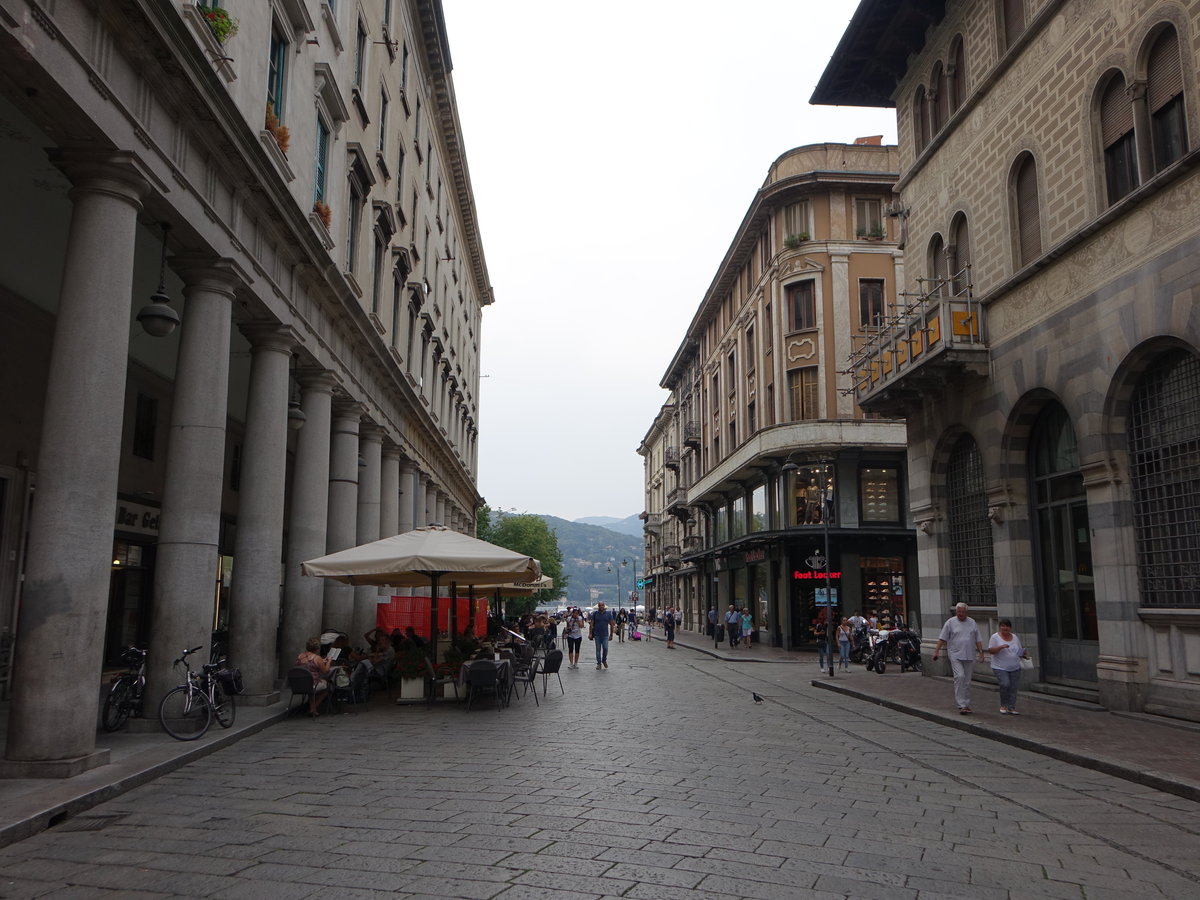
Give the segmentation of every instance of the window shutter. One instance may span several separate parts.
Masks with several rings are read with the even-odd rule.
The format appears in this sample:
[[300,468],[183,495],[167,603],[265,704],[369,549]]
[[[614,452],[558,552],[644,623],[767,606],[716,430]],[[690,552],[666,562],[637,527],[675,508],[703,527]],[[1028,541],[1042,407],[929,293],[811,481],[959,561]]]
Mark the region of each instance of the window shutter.
[[955,111],[964,103],[966,88],[966,77],[963,42],[961,38],[956,43],[953,56],[954,62],[953,74],[949,80],[948,86],[951,90],[951,95],[949,99],[951,112]]
[[951,111],[950,102],[950,95],[951,87],[950,80],[946,75],[945,71],[939,63],[936,72],[936,88],[937,92],[935,104],[935,117],[934,134],[945,126],[949,119]]
[[1028,156],[1022,163],[1016,179],[1016,193],[1020,254],[1020,263],[1023,266],[1041,254],[1040,227],[1040,214],[1035,161]]
[[1125,88],[1124,78],[1118,74],[1111,79],[1103,95],[1101,102],[1101,129],[1103,146],[1107,148],[1119,141],[1123,136],[1133,130],[1133,109]]
[[1177,36],[1173,28],[1168,28],[1156,40],[1150,52],[1147,69],[1148,81],[1148,89],[1147,96],[1150,112],[1155,113],[1183,91],[1183,84]]
[[913,98],[913,133],[917,154],[929,143],[926,93],[925,88],[921,85]]

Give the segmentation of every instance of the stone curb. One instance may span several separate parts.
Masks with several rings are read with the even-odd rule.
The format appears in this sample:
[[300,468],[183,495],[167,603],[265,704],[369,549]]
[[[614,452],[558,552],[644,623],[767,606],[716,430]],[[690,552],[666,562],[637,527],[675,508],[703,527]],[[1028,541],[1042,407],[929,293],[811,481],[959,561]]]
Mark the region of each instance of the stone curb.
[[1165,773],[1140,769],[1126,763],[1098,756],[1088,756],[1059,745],[1036,741],[993,728],[974,720],[966,719],[876,696],[841,683],[813,681],[811,686],[873,703],[880,706],[1043,755],[1191,800],[1200,802],[1200,783],[1195,782]]

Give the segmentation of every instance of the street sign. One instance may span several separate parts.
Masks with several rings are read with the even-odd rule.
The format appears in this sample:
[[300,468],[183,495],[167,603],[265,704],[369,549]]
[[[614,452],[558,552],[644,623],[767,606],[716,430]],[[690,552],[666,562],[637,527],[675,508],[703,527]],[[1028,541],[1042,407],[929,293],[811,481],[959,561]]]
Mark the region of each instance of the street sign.
[[642,590],[653,582],[653,575],[648,577],[639,577],[636,582],[637,589]]

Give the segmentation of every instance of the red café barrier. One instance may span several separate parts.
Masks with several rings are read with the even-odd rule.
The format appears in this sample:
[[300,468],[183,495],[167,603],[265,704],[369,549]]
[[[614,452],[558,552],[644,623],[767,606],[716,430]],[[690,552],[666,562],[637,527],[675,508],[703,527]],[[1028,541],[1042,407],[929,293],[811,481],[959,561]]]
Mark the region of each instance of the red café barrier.
[[[430,605],[431,599],[427,597],[392,596],[389,603],[378,605],[376,625],[390,632],[397,627],[404,633],[410,625],[419,636],[429,639]],[[488,602],[486,597],[477,597],[474,624],[474,635],[487,635],[487,616]],[[449,630],[449,606],[452,600],[448,597],[439,597],[438,627],[443,633]],[[469,598],[459,596],[456,615],[459,632],[465,631],[469,613]]]

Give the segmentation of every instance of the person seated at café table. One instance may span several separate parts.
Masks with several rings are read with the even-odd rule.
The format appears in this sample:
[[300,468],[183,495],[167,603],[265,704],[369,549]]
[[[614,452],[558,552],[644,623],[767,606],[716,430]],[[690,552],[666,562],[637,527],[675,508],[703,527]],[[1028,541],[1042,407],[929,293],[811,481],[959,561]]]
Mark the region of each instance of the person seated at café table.
[[315,719],[318,715],[318,707],[324,693],[330,689],[327,679],[331,668],[330,662],[318,653],[322,642],[316,637],[311,637],[306,643],[306,648],[296,657],[295,666],[305,668],[312,676],[312,691],[309,697],[309,716]]
[[427,643],[425,639],[416,633],[413,626],[407,626],[405,633],[406,640],[419,650],[424,650]]

